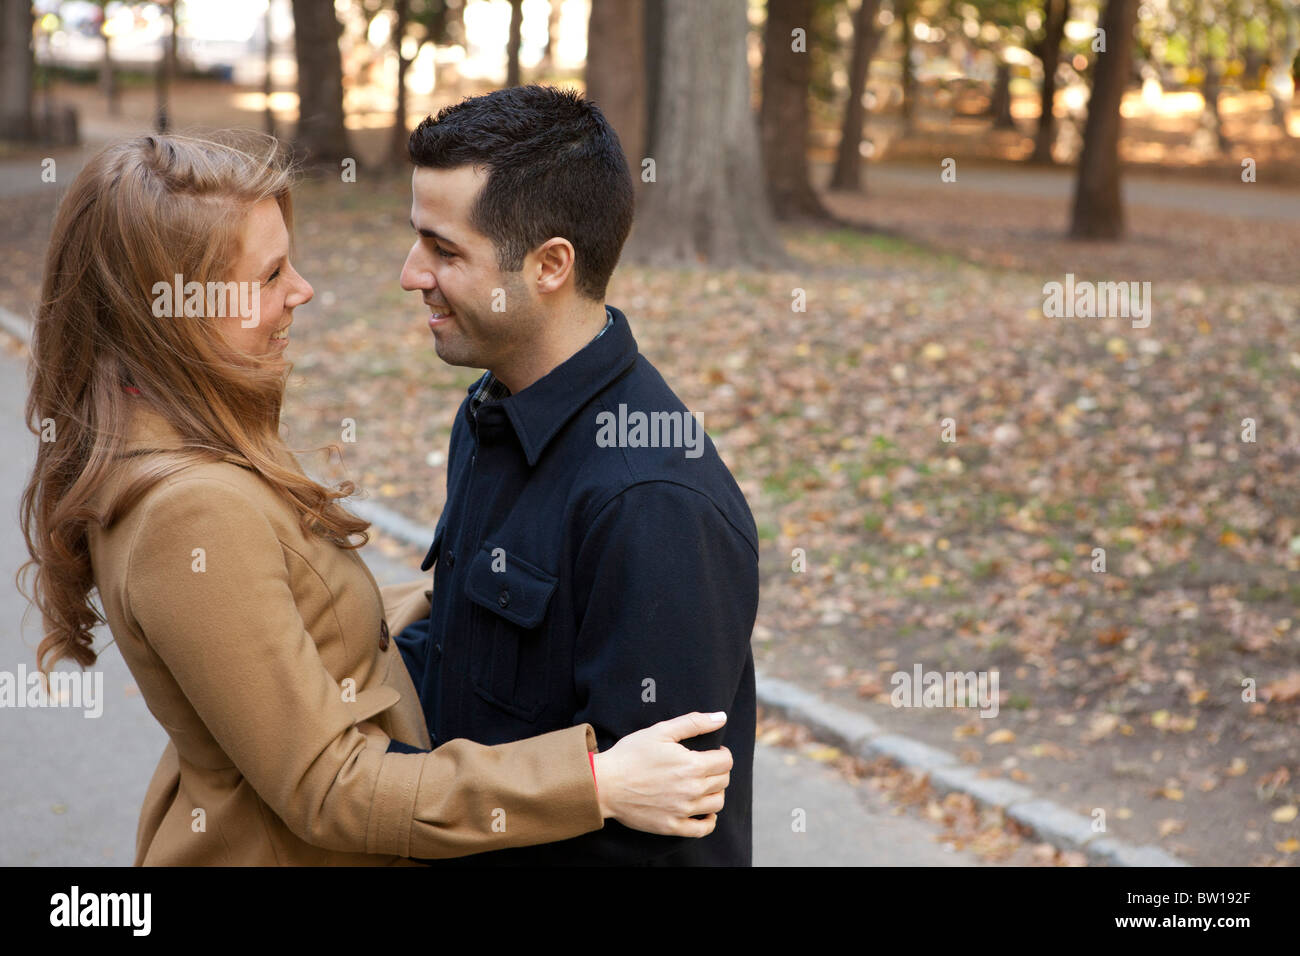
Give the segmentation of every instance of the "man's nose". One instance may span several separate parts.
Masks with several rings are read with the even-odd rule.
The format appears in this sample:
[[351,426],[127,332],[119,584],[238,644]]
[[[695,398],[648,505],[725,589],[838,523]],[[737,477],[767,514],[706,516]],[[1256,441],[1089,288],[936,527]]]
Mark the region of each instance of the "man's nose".
[[418,291],[430,289],[434,286],[433,273],[421,253],[420,245],[418,241],[411,249],[403,266],[399,279],[401,287],[407,291]]

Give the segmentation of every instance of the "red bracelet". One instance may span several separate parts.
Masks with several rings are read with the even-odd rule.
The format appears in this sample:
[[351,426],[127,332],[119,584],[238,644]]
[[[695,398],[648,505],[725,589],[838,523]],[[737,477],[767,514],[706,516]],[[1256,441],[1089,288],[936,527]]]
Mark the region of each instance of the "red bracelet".
[[589,761],[593,777],[593,782],[596,788],[596,791],[598,795],[598,783],[596,780],[596,774],[594,762],[594,752],[589,752]]

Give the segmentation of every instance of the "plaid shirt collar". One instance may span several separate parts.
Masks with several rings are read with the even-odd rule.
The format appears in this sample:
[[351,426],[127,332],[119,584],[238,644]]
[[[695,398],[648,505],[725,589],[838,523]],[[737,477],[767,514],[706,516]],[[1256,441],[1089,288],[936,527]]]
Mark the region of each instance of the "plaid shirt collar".
[[[499,401],[510,396],[510,391],[490,371],[484,373],[470,399],[470,408],[472,412],[476,413],[481,405],[487,402]],[[606,308],[607,322],[600,332],[593,338],[593,342],[601,337],[613,324],[613,316],[608,307]]]

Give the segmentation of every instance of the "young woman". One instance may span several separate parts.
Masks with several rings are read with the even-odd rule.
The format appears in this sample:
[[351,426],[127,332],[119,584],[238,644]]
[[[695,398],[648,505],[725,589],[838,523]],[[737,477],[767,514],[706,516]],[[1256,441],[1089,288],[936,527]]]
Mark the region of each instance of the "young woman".
[[137,864],[386,864],[562,840],[601,828],[606,817],[651,833],[698,837],[713,831],[732,763],[728,751],[688,751],[677,740],[719,728],[724,715],[689,714],[630,735],[600,754],[588,724],[493,748],[455,739],[432,751],[414,687],[390,636],[429,611],[425,579],[381,592],[358,553],[368,526],[338,504],[354,487],[327,488],[307,477],[278,434],[288,329],[313,289],[290,263],[290,174],[274,142],[148,135],[101,151],[73,182],[55,220],[33,340],[28,425],[43,438],[21,512],[46,633],[37,654],[43,669],[62,657],[93,665],[92,627],[106,621],[150,709],[171,737],[146,794],[137,837]]

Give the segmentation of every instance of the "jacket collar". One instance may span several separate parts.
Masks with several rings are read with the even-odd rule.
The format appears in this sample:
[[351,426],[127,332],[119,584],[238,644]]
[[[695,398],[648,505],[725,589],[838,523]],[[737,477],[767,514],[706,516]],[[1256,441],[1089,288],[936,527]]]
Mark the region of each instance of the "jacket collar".
[[[181,450],[186,447],[185,441],[169,421],[140,398],[135,397],[132,404],[132,412],[127,428],[127,438],[123,455],[134,456],[163,451]],[[232,453],[221,456],[221,460],[249,468],[249,463],[242,457]]]
[[[535,466],[550,441],[573,416],[634,363],[638,353],[637,345],[624,314],[617,308],[607,306],[614,322],[605,332],[547,374],[520,392],[502,399],[500,403],[516,434],[530,467]],[[469,387],[468,393],[471,397],[483,383],[482,378]],[[472,415],[467,402],[466,415]]]
[[181,437],[169,422],[141,399],[135,398],[132,402],[132,412],[128,426],[126,452],[138,452],[144,450],[171,450],[184,446]]

